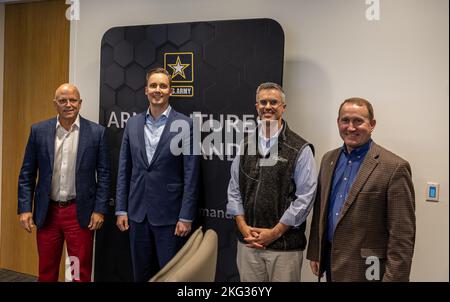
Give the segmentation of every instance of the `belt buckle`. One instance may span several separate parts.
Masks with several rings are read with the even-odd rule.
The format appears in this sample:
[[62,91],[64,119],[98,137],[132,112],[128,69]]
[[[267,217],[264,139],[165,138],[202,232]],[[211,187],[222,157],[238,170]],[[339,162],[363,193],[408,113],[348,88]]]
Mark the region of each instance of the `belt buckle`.
[[66,200],[68,201],[58,201],[57,203],[58,207],[62,208],[65,207],[69,206],[71,204],[71,200]]

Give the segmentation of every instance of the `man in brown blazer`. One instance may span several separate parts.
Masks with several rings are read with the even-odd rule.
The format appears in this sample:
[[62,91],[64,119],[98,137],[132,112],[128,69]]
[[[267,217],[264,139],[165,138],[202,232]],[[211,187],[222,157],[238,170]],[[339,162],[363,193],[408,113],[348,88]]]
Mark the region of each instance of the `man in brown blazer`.
[[340,135],[344,142],[343,147],[330,151],[324,155],[321,164],[307,255],[314,274],[320,277],[326,272],[327,281],[409,281],[410,272],[415,240],[415,197],[410,166],[408,162],[372,141],[371,134],[376,124],[372,106],[366,99],[352,98],[344,101],[340,107],[337,121]]

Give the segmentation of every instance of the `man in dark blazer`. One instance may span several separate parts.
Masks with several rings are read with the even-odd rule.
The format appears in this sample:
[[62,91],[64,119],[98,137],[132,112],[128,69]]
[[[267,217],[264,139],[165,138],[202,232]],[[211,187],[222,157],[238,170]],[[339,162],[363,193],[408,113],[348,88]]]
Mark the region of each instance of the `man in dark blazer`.
[[[171,76],[165,69],[156,68],[148,71],[145,92],[149,101],[148,110],[129,119],[124,132],[119,159],[116,200],[117,227],[122,231],[130,229],[130,241],[134,280],[141,282],[147,281],[174,256],[183,245],[191,229],[197,210],[199,163],[198,157],[192,153],[192,119],[175,111],[169,104],[169,98],[172,93]],[[184,152],[179,152],[178,146],[182,148]]]
[[108,152],[104,127],[80,117],[79,112],[82,102],[78,88],[70,84],[63,84],[55,91],[54,105],[58,113],[57,117],[32,125],[18,182],[18,210],[21,225],[30,233],[36,224],[37,230],[37,242],[39,257],[39,281],[57,281],[64,240],[72,263],[72,280],[89,282],[91,278],[94,230],[99,229],[103,223],[108,201],[110,174]]
[[341,138],[345,141],[343,147],[330,151],[323,156],[319,174],[319,182],[311,227],[307,259],[311,260],[311,268],[314,274],[320,277],[326,272],[327,281],[409,281],[410,272],[415,240],[415,195],[411,175],[411,169],[408,162],[372,141],[371,134],[376,124],[372,106],[366,99],[352,98],[344,101],[340,107],[337,121]]

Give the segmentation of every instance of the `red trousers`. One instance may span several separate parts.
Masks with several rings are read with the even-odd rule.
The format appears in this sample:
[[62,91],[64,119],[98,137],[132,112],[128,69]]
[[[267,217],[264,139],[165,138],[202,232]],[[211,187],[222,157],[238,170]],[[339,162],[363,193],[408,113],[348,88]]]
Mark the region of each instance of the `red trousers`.
[[59,266],[62,254],[63,245],[65,239],[68,255],[71,260],[70,268],[73,281],[90,282],[91,278],[93,250],[93,236],[94,232],[86,228],[81,228],[77,219],[77,212],[75,203],[65,207],[60,207],[56,204],[51,202],[49,207],[45,224],[37,230],[37,243],[39,258],[39,274],[38,281],[43,282],[54,282],[58,281],[59,271]]

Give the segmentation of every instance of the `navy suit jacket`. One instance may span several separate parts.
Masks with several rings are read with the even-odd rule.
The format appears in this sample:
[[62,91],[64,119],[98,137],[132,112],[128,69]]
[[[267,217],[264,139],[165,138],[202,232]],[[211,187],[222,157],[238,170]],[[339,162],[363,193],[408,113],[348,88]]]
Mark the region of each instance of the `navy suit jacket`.
[[[126,211],[130,220],[140,223],[147,216],[149,223],[156,226],[173,225],[180,219],[194,220],[197,209],[199,164],[199,157],[192,154],[192,119],[176,111],[172,108],[151,162],[148,162],[145,147],[144,132],[146,112],[131,117],[127,122],[123,137],[120,154],[117,184],[116,201],[116,211]],[[188,140],[190,144],[190,152],[175,154],[171,153],[171,144],[187,146]],[[175,122],[180,121],[185,126],[182,133]],[[170,131],[171,126],[176,129]],[[179,136],[184,138],[178,141]]]
[[[104,127],[80,117],[79,139],[76,162],[76,195],[77,217],[81,227],[85,228],[89,224],[92,212],[106,214],[109,191],[110,176],[109,157]],[[33,211],[32,201],[34,196],[34,210],[33,219],[38,228],[44,224],[49,207],[55,148],[56,117],[33,125],[30,134],[26,148],[22,167],[20,172],[18,184],[18,214]],[[37,174],[39,176],[36,186],[36,178]]]

